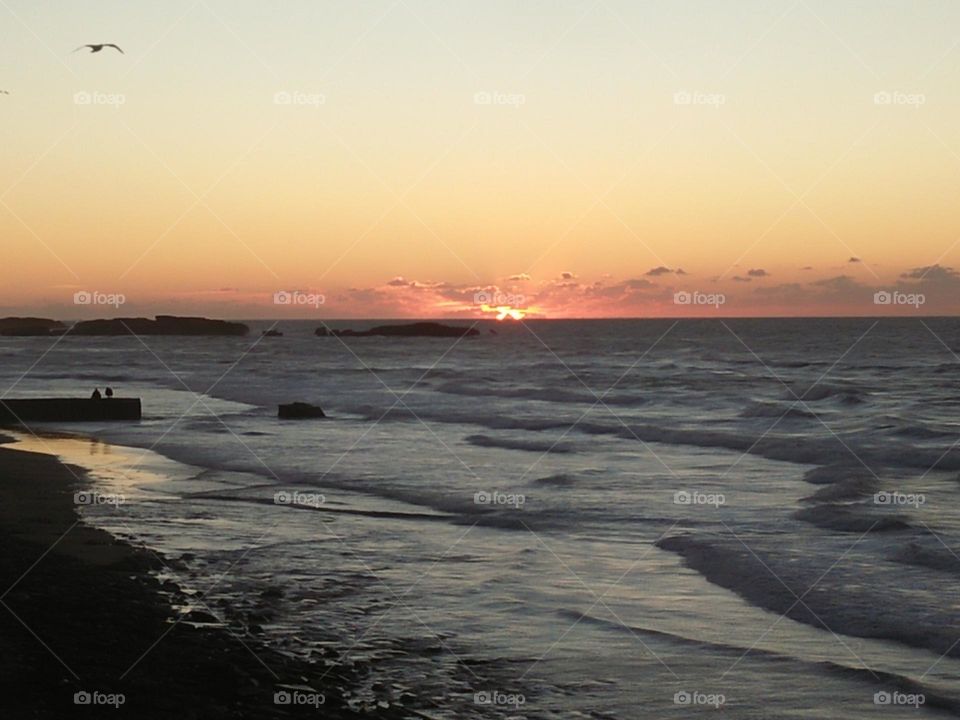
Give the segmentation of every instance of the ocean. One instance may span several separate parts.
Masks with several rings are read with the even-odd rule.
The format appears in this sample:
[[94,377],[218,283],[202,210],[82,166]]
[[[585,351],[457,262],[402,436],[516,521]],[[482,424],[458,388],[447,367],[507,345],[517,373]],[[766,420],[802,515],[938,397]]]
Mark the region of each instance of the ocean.
[[[89,492],[79,499],[84,519],[166,558],[165,576],[197,599],[193,607],[292,655],[312,659],[331,677],[350,666],[364,681],[344,690],[360,710],[402,704],[432,718],[684,718],[717,710],[732,718],[909,718],[960,714],[960,357],[960,320],[940,318],[864,319],[646,320],[479,322],[480,337],[459,339],[314,337],[319,321],[251,322],[250,337],[0,338],[0,381],[7,397],[87,395],[97,386],[144,399],[142,423],[34,427],[42,436],[19,435],[24,447],[54,453],[91,471]],[[278,421],[277,404],[295,401],[321,404],[326,420]],[[363,328],[375,322],[329,323],[331,327]],[[284,337],[259,336],[275,326]]]

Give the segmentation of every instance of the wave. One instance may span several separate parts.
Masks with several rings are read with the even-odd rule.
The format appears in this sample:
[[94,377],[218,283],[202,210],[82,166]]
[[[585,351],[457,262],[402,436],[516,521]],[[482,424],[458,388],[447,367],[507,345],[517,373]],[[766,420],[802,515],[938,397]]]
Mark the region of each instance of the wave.
[[700,651],[708,650],[725,655],[738,661],[746,654],[774,662],[795,664],[814,671],[843,676],[861,682],[906,694],[922,694],[925,699],[924,705],[960,715],[960,696],[952,695],[903,675],[865,667],[853,667],[830,661],[815,661],[784,654],[776,651],[687,637],[682,635],[607,619],[564,608],[556,612],[565,619],[636,636],[645,636],[649,639],[661,639],[689,650]]
[[943,430],[939,430],[923,425],[908,423],[902,423],[893,427],[895,433],[902,436],[926,440],[936,440],[948,438],[956,438],[956,432],[952,432]]
[[859,481],[875,477],[866,467],[842,462],[838,463],[827,464],[810,469],[803,476],[804,481],[812,484],[821,485]]
[[571,453],[576,451],[573,443],[545,440],[525,440],[517,438],[499,438],[486,435],[471,435],[465,438],[467,442],[480,447],[484,447],[531,451],[545,453]]
[[862,506],[824,504],[813,507],[802,508],[794,513],[795,518],[812,524],[818,527],[841,532],[860,533],[871,533],[912,530],[912,526],[908,522],[897,516],[877,515],[869,512]]
[[756,402],[751,404],[740,413],[740,417],[748,418],[757,417],[774,417],[776,418],[787,417],[807,419],[816,419],[817,415],[798,406],[801,404],[795,401],[793,405],[768,402]]
[[863,403],[866,397],[865,393],[858,388],[838,385],[818,384],[811,387],[796,386],[782,396],[784,400],[797,400],[798,398],[804,402],[818,402],[830,399],[837,399],[843,404],[849,405]]
[[847,500],[856,500],[871,495],[879,488],[880,482],[872,476],[853,476],[833,483],[824,485],[810,496],[802,499],[806,502],[833,502]]
[[820,435],[769,434],[757,439],[755,432],[739,433],[733,431],[686,428],[615,421],[605,422],[586,420],[575,414],[564,417],[548,417],[540,415],[514,415],[503,413],[477,413],[457,408],[446,409],[442,411],[400,408],[376,409],[365,406],[354,410],[370,421],[432,421],[501,430],[541,431],[573,428],[578,434],[603,435],[646,442],[723,449],[752,454],[769,459],[811,466],[837,466],[864,463],[869,467],[881,466],[913,468],[924,470],[960,470],[960,447],[938,448],[898,442],[889,439],[877,440],[864,431],[842,433],[824,428]]
[[924,547],[915,541],[902,548],[892,555],[891,559],[902,564],[912,565],[960,575],[960,558],[950,550],[940,545]]
[[576,480],[575,477],[569,474],[556,474],[539,478],[534,481],[536,484],[560,487],[567,487],[575,484]]
[[[956,615],[948,603],[933,607],[929,602],[930,588],[908,596],[890,589],[903,585],[903,575],[888,571],[858,577],[857,583],[847,583],[833,577],[840,573],[834,556],[821,558],[829,569],[825,572],[813,562],[795,562],[796,558],[777,556],[774,552],[755,546],[748,549],[740,543],[723,539],[700,539],[687,534],[666,537],[655,544],[662,549],[679,554],[689,566],[711,582],[734,592],[748,602],[802,623],[834,633],[866,638],[888,640],[929,650],[939,655],[960,657],[960,644],[953,644],[958,630]],[[817,593],[807,590],[816,587]]]
[[609,393],[599,392],[595,394],[587,390],[575,390],[545,387],[499,387],[495,385],[460,382],[446,383],[435,388],[440,393],[474,397],[495,397],[507,399],[532,400],[555,403],[593,404],[600,402],[609,405],[637,406],[648,402],[648,397],[634,394],[622,393]]

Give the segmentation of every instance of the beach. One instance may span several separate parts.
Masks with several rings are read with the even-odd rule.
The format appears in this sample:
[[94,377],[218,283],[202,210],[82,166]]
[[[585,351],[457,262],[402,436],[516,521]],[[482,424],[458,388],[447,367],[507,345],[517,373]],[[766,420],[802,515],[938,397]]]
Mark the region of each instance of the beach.
[[[339,694],[351,680],[335,671],[326,676],[322,689],[310,683],[323,672],[309,663],[292,660],[229,628],[197,625],[192,619],[211,620],[209,610],[178,622],[170,600],[179,590],[159,581],[152,572],[162,569],[166,562],[152,552],[120,542],[108,533],[86,525],[77,515],[73,497],[84,470],[59,463],[56,457],[0,447],[0,583],[3,587],[0,611],[0,680],[5,718],[109,717],[164,718],[289,718],[321,713],[323,717],[353,717]],[[372,716],[399,717],[380,709]]]

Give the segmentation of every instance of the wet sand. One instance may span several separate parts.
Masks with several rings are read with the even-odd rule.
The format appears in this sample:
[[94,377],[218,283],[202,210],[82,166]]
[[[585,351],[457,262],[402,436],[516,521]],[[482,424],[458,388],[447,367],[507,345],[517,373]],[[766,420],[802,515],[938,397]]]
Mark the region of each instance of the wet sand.
[[[72,499],[84,470],[60,463],[55,457],[0,447],[0,716],[7,718],[121,717],[142,718],[279,718],[424,717],[397,709],[355,713],[343,702],[354,680],[335,667],[328,675],[325,666],[282,656],[240,629],[197,625],[178,620],[176,591],[150,574],[166,562],[147,550],[135,548],[81,522]],[[75,694],[89,693],[90,705],[76,704]],[[277,693],[288,692],[289,705],[275,703]]]

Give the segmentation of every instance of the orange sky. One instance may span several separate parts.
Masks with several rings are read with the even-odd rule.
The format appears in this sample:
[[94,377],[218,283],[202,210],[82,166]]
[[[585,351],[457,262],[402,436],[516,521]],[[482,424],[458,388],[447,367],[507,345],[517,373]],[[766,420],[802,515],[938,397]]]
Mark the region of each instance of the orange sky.
[[[960,185],[958,4],[934,2],[620,2],[490,3],[405,1],[325,5],[295,0],[272,6],[246,0],[166,3],[161,8],[114,1],[81,8],[48,1],[7,0],[0,36],[8,60],[0,82],[0,141],[0,313],[80,317],[177,311],[231,317],[453,317],[482,315],[483,299],[496,296],[545,317],[701,315],[955,314],[960,304],[960,217],[955,208]],[[117,42],[127,53],[70,53],[85,42]]]

